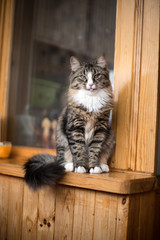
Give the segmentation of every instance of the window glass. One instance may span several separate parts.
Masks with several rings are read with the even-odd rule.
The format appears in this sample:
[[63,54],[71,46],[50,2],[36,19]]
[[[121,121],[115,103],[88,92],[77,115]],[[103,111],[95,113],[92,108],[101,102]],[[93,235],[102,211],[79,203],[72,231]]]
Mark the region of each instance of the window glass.
[[55,131],[57,119],[62,109],[66,104],[66,94],[69,83],[68,78],[70,71],[69,60],[70,56],[74,55],[82,60],[88,60],[93,59],[104,53],[106,57],[111,79],[113,82],[114,50],[115,34],[116,0],[71,0],[67,1],[63,0],[38,0],[32,1],[16,0],[12,50],[12,59],[10,81],[10,95],[9,104],[8,139],[15,145],[29,146],[51,148],[55,148]]

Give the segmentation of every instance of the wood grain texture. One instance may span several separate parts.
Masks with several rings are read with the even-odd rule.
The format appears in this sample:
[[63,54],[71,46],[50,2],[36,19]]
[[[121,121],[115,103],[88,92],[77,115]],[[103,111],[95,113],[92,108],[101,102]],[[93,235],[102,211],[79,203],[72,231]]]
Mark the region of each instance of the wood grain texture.
[[21,179],[16,178],[4,177],[0,176],[0,186],[1,184],[0,191],[0,213],[1,211],[0,218],[0,239],[16,240],[20,240],[21,238],[22,221],[23,201],[23,180]]
[[13,24],[14,9],[15,1],[13,0],[2,0],[0,3],[0,54],[0,104],[1,122],[2,122],[1,126],[2,134],[2,140],[6,140],[7,124],[7,118],[8,102],[9,82],[10,63],[11,47],[12,36]]
[[155,196],[156,200],[155,207],[156,211],[155,213],[154,228],[154,239],[160,239],[160,188],[157,188],[159,189],[155,192],[156,194]]
[[62,186],[58,186],[56,190],[57,195],[56,196],[56,211],[55,228],[55,232],[54,239],[58,240],[65,239],[72,239],[73,224],[74,208],[74,188],[67,187]]
[[159,0],[149,1],[151,0],[145,0],[144,3],[143,31],[142,44],[141,74],[140,84],[139,105],[139,110],[138,117],[139,115],[138,125],[137,148],[136,170],[140,171],[151,172],[155,172],[156,161],[157,127],[158,93],[158,79],[159,57],[159,14],[160,4]]
[[38,199],[38,212],[37,231],[37,239],[40,240],[45,240],[43,239],[52,240],[54,235],[55,211],[55,198],[56,194],[55,187],[51,188],[52,187],[45,187],[38,192],[39,196]]
[[8,210],[9,194],[9,183],[10,177],[6,176],[5,177],[0,175],[0,239],[4,239],[7,238],[7,230],[8,222]]
[[128,216],[129,210],[128,211],[129,205],[129,198],[125,196],[124,197],[122,196],[118,196],[117,203],[117,215],[116,219],[117,221],[115,235],[116,235],[116,239],[120,240],[127,239],[128,220]]
[[73,227],[73,239],[82,240],[92,240],[93,238],[94,225],[95,217],[95,191],[80,189],[75,189],[75,194],[74,209],[74,213],[73,220],[74,218]]
[[[127,172],[122,172],[112,171],[108,173],[98,174],[83,174],[75,173],[71,172],[66,174],[60,182],[59,180],[59,184],[76,187],[101,191],[108,192],[123,194],[128,194],[149,191],[155,189],[156,177],[148,174],[137,173]],[[24,172],[22,167],[26,160],[18,159],[13,158],[15,159],[6,159],[0,160],[0,173],[6,175],[14,176],[19,177],[24,177]]]
[[28,188],[28,187],[25,183],[24,188],[24,198],[23,207],[22,224],[22,240],[38,239],[37,238],[37,228],[38,210],[38,192],[34,192]]
[[155,206],[156,201],[155,200],[155,192],[148,192],[150,193],[146,193],[130,196],[129,208],[128,225],[128,232],[127,239],[134,240],[139,240],[144,239],[148,240],[152,239],[156,239],[158,240],[158,237],[154,238],[155,234],[155,229],[156,231],[154,224],[155,215],[156,211]]
[[117,144],[116,147],[115,155],[112,160],[112,166],[116,168],[130,170],[154,173],[156,164],[157,132],[157,120],[158,98],[158,84],[159,50],[159,1],[136,0],[132,1],[119,0],[117,3],[116,39],[115,48],[114,85],[115,103],[115,108],[113,114],[113,124],[116,135]]
[[117,3],[116,31],[115,50],[114,75],[114,94],[115,106],[113,112],[113,125],[114,131],[116,135],[116,148],[114,157],[112,159],[112,166],[116,168],[125,169],[129,168],[128,160],[129,142],[130,120],[130,107],[131,95],[132,69],[133,63],[134,41],[133,43],[134,35],[134,31],[135,9],[135,1],[131,0],[125,1],[127,0],[118,0]]
[[137,141],[138,121],[139,100],[139,95],[141,67],[142,44],[142,40],[143,20],[143,0],[136,0],[135,3],[135,20],[134,26],[135,24],[134,36],[134,40],[133,38],[134,43],[133,64],[133,68],[131,86],[131,103],[130,108],[131,106],[130,121],[130,130],[128,134],[129,134],[129,149],[128,166],[130,169],[135,170],[136,168],[136,161]]
[[13,178],[10,178],[9,181],[9,187],[8,191],[9,195],[8,204],[8,215],[7,226],[8,224],[7,233],[7,239],[14,240],[20,240],[22,236],[21,237],[22,224],[21,219],[22,221],[23,203],[23,183],[22,179]]
[[[98,193],[96,193],[95,206],[95,213],[94,230],[93,238],[94,240],[101,239],[114,239],[116,231],[117,217],[117,195],[113,195],[100,192]],[[100,229],[103,229],[103,231],[100,231]]]
[[57,239],[79,239],[83,240],[86,239],[117,240],[134,239],[139,240],[144,239],[148,240],[153,239],[158,240],[157,235],[154,231],[158,231],[159,225],[155,225],[155,220],[159,219],[158,214],[156,217],[155,213],[159,208],[156,209],[157,203],[159,199],[154,191],[144,193],[127,195],[122,195],[89,190],[80,188],[66,186],[46,187],[36,192],[33,191],[26,186],[23,179],[14,177],[9,177],[4,175],[0,175],[0,208],[1,212],[0,217],[0,222],[1,226],[0,231],[0,239],[16,240],[20,239],[38,239]]

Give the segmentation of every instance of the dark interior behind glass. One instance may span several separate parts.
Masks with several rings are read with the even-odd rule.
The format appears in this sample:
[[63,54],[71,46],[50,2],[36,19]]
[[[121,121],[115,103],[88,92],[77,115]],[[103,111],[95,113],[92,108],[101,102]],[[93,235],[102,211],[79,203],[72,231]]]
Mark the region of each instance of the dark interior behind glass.
[[36,0],[32,1],[16,0],[16,9],[15,13],[12,50],[12,58],[10,76],[10,94],[9,105],[8,138],[14,145],[55,148],[55,131],[57,119],[62,109],[66,104],[66,96],[68,85],[68,76],[70,72],[69,59],[73,55],[83,60],[88,60],[93,59],[104,53],[106,57],[111,79],[113,82],[114,52],[115,34],[116,0],[67,0]]

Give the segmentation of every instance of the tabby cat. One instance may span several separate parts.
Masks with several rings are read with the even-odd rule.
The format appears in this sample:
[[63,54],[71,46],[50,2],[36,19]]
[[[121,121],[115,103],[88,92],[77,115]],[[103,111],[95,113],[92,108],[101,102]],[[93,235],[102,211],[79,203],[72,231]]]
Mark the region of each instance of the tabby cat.
[[115,145],[115,138],[110,126],[109,125],[109,120],[110,112],[113,108],[113,96],[111,84],[109,78],[109,73],[106,66],[106,61],[104,56],[101,56],[92,63],[82,63],[75,57],[70,58],[71,69],[70,80],[70,84],[68,92],[68,101],[66,106],[63,110],[58,120],[56,135],[57,156],[55,157],[46,153],[34,156],[24,165],[25,173],[25,179],[29,186],[35,189],[43,185],[53,185],[62,178],[66,171],[73,171],[79,173],[84,173],[88,172],[92,174],[97,173],[108,172],[109,168],[107,163],[114,151]]

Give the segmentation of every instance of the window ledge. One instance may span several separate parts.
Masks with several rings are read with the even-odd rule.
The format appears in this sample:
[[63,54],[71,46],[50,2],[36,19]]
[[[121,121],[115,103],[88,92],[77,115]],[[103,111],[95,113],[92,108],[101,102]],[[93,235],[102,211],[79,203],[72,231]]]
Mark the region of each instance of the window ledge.
[[[117,171],[110,171],[112,172],[101,174],[83,174],[75,173],[71,172],[66,174],[63,179],[59,182],[59,184],[71,186],[88,189],[100,191],[113,193],[120,194],[132,194],[145,192],[150,191],[155,189],[156,181],[156,177],[148,174]],[[22,167],[25,162],[26,161],[18,158],[11,158],[9,159],[0,159],[0,174],[2,174],[17,177],[24,178],[24,172]]]

